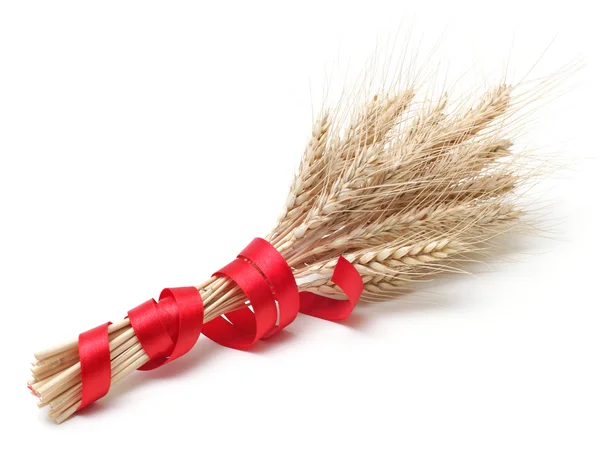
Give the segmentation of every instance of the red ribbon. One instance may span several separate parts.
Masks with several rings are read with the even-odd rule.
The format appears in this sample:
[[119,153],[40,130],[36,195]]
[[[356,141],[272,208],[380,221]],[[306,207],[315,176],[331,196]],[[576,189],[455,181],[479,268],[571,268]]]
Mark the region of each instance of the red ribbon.
[[336,300],[323,296],[308,292],[304,292],[300,293],[300,312],[309,315],[331,321],[340,321],[345,319],[349,316],[356,305],[363,290],[363,282],[357,270],[344,257],[340,257],[337,263],[332,276],[331,281],[337,285],[344,293],[349,300]]
[[[299,312],[328,320],[343,320],[349,316],[363,291],[363,283],[359,273],[346,259],[340,256],[331,280],[340,287],[348,299],[337,300],[307,292],[299,293],[291,268],[275,248],[265,240],[256,238],[229,264],[214,274],[228,278],[235,282],[248,298],[249,304],[203,324],[204,312],[203,303],[198,290],[193,287],[163,289],[158,302],[152,299],[129,311],[128,315],[131,325],[149,360],[139,370],[151,370],[174,360],[189,351],[202,333],[214,341],[225,346],[238,349],[247,349],[260,339],[268,338],[287,326],[294,320]],[[79,335],[78,347],[81,365],[82,399],[79,409],[83,408],[106,394],[110,387],[111,376],[108,328],[109,322]]]
[[170,362],[186,353],[194,346],[202,331],[204,313],[203,302],[197,289],[193,287],[165,289],[161,292],[158,303],[152,299],[129,311],[128,316],[135,333],[150,361],[143,365],[139,370],[151,370]]
[[231,348],[246,349],[257,341],[271,336],[285,327],[295,319],[299,310],[299,298],[298,289],[292,271],[278,251],[263,239],[256,238],[241,252],[235,260],[219,271],[214,275],[225,276],[234,281],[247,296],[253,311],[248,306],[229,313],[224,317],[219,317],[205,324],[203,331],[206,336],[218,343]]
[[78,340],[78,346],[81,365],[82,399],[79,409],[83,408],[107,394],[110,387],[111,377],[110,350],[108,336],[108,327],[111,323],[109,322],[80,334]]

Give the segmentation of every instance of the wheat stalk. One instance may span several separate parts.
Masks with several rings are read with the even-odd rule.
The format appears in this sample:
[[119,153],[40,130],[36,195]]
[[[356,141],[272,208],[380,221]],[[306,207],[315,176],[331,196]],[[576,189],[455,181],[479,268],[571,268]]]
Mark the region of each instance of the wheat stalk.
[[[459,271],[473,256],[490,250],[493,238],[515,228],[524,211],[516,204],[521,186],[529,180],[535,168],[527,156],[514,154],[511,149],[515,115],[519,105],[510,102],[515,88],[502,83],[483,95],[477,104],[467,107],[468,96],[457,107],[449,111],[447,94],[436,100],[418,101],[416,88],[378,94],[356,109],[323,111],[314,123],[313,130],[277,224],[267,237],[289,263],[302,290],[335,297],[343,296],[330,279],[337,258],[343,254],[360,273],[365,284],[362,300],[375,301],[397,297],[408,292],[415,283],[441,272]],[[29,386],[39,396],[39,406],[50,406],[49,417],[60,423],[75,413],[81,401],[81,383],[77,339],[35,354]],[[149,360],[127,319],[109,326],[112,384],[117,383]],[[237,286],[225,278],[213,278],[197,286],[205,304],[205,322],[246,304],[246,298]]]

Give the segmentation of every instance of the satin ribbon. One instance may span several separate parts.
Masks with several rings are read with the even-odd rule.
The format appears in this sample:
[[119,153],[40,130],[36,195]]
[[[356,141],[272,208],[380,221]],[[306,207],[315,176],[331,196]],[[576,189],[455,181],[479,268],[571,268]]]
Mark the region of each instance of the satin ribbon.
[[[299,292],[291,269],[285,260],[273,246],[263,239],[256,238],[230,263],[213,275],[232,279],[247,296],[249,304],[205,323],[203,303],[198,290],[194,287],[163,289],[158,302],[152,299],[127,312],[131,325],[149,360],[139,370],[151,370],[170,362],[185,354],[193,347],[201,333],[218,343],[235,349],[247,349],[260,339],[267,339],[293,322],[299,312],[324,319],[338,321],[347,318],[355,306],[363,290],[363,283],[359,273],[346,259],[340,257],[334,269],[332,280],[347,296],[348,300],[337,300],[307,292]],[[111,379],[110,350],[108,335],[109,322],[79,335],[78,345],[81,367],[82,395],[81,409],[102,397],[109,391]]]
[[129,311],[128,316],[135,333],[150,361],[143,365],[139,370],[151,370],[170,362],[186,353],[194,346],[202,331],[204,312],[203,303],[198,290],[194,287],[164,289],[161,293],[158,303],[152,299]]
[[300,292],[300,312],[312,316],[332,321],[340,321],[345,319],[349,316],[356,305],[363,290],[363,282],[357,270],[344,257],[340,257],[337,263],[332,276],[331,281],[339,287],[349,300],[336,300],[323,296],[308,292]]
[[108,328],[110,321],[104,324],[80,334],[78,340],[78,346],[81,368],[82,396],[82,400],[78,410],[83,408],[107,394],[110,387],[111,379],[110,349],[108,335]]

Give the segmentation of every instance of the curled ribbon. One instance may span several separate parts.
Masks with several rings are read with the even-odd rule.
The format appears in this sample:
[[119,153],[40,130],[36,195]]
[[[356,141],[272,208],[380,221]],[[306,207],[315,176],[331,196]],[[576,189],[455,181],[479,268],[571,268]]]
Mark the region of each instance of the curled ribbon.
[[[194,287],[164,289],[161,293],[158,302],[152,299],[129,311],[128,315],[132,327],[146,354],[151,359],[139,370],[151,370],[174,360],[189,351],[202,333],[214,341],[227,347],[239,349],[247,349],[260,339],[266,339],[292,323],[299,312],[327,320],[339,321],[348,317],[358,301],[363,289],[362,279],[356,269],[344,258],[340,256],[333,273],[332,280],[347,296],[348,300],[337,300],[307,292],[299,292],[293,273],[285,260],[271,244],[257,237],[230,263],[214,274],[230,279],[237,284],[247,297],[250,304],[205,323],[203,302],[198,290]],[[78,346],[81,366],[82,398],[79,410],[102,397],[109,391],[111,379],[110,350],[108,334],[109,322],[79,335]]]

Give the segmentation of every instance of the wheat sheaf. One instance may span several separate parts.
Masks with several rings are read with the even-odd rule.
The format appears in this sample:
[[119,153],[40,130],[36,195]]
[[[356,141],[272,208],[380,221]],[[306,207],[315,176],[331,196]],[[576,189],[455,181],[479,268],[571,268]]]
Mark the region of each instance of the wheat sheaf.
[[[441,93],[435,100],[415,87],[394,85],[371,96],[360,104],[347,99],[318,115],[277,224],[266,237],[288,262],[301,289],[332,297],[344,296],[330,280],[338,257],[343,255],[360,273],[365,284],[362,300],[372,302],[390,299],[403,295],[418,282],[443,272],[459,271],[477,255],[484,255],[493,247],[494,238],[520,227],[526,212],[520,200],[523,193],[543,169],[543,163],[526,152],[516,152],[513,148],[514,135],[522,125],[521,113],[546,84],[537,85],[534,92],[502,82],[477,96],[463,94],[450,105],[450,94]],[[39,398],[39,406],[49,406],[49,417],[60,423],[75,413],[81,401],[82,394],[77,339],[37,353],[29,385]],[[127,319],[109,326],[112,384],[117,383],[149,360]],[[206,322],[246,304],[246,297],[236,285],[226,278],[214,277],[197,286],[204,302]]]

